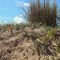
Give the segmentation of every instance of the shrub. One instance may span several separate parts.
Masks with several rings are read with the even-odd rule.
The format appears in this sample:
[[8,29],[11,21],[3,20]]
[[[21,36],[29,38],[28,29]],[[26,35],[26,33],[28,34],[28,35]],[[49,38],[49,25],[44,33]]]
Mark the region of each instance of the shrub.
[[16,24],[16,30],[19,31],[19,29],[20,29],[18,24]]
[[46,36],[49,38],[56,38],[56,36],[54,35],[56,35],[58,31],[56,27],[55,28],[49,27],[47,27],[45,28],[46,32]]
[[53,37],[55,34],[57,30],[54,28],[50,28],[47,32],[47,36],[49,37]]

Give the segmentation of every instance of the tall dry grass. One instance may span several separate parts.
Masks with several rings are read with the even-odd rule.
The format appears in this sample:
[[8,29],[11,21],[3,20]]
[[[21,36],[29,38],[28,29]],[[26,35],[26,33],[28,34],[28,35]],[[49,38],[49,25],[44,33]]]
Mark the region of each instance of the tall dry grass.
[[43,5],[41,2],[40,4],[40,0],[36,0],[36,3],[35,1],[35,0],[30,3],[29,12],[26,14],[28,14],[27,19],[31,24],[37,23],[35,24],[41,23],[43,25],[55,27],[57,25],[56,22],[57,10],[56,6],[56,2],[57,1],[53,0],[55,2],[51,5],[53,6],[50,6],[50,1],[48,0],[42,0],[44,1]]

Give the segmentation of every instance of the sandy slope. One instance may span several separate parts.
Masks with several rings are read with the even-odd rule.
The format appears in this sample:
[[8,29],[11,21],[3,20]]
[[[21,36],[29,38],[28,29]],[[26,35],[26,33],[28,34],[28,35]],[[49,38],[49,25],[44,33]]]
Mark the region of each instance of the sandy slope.
[[[51,56],[41,56],[43,55],[39,56],[38,56],[35,46],[32,40],[25,36],[25,32],[23,31],[24,32],[19,32],[19,33],[13,36],[10,36],[10,33],[7,31],[1,34],[0,35],[0,60],[48,60],[46,59],[51,60],[52,60],[53,57]],[[38,29],[32,30],[26,29],[26,30],[28,33],[34,31],[35,33],[39,33],[42,34],[43,33],[45,32],[41,31],[44,29]],[[56,60],[57,60],[57,57],[53,58]],[[43,32],[41,33],[40,32]]]

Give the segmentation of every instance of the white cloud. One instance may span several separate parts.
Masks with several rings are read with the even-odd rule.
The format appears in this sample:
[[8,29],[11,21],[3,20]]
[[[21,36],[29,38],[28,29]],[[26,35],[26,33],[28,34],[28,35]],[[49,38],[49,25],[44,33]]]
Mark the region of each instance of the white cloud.
[[12,22],[12,18],[10,17],[0,17],[0,24],[6,24]]
[[8,23],[6,22],[8,21],[4,20],[4,24]]
[[16,2],[16,6],[21,7],[19,6],[23,6],[23,3],[21,2]]
[[25,7],[29,7],[31,5],[28,3],[17,1],[16,4],[16,6],[20,7],[24,6]]
[[24,3],[24,7],[25,6],[29,7],[31,5],[28,3]]
[[7,24],[9,22],[6,20],[2,20],[1,19],[0,24]]
[[21,17],[17,16],[13,18],[13,20],[14,22],[20,24],[18,23],[23,23],[24,21],[25,20]]

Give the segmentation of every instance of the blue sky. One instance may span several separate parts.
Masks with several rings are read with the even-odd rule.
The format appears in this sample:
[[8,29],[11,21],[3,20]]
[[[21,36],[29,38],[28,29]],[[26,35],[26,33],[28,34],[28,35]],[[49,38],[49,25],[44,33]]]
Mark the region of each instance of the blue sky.
[[[29,6],[29,1],[32,1],[30,0],[0,0],[0,24],[5,23],[19,23],[24,21],[23,17],[24,13],[22,9],[21,8],[21,7],[26,8],[30,7]],[[57,0],[57,5],[59,9],[60,6],[60,0]],[[53,0],[49,0],[51,1]],[[41,0],[41,1],[42,1],[43,0]]]

